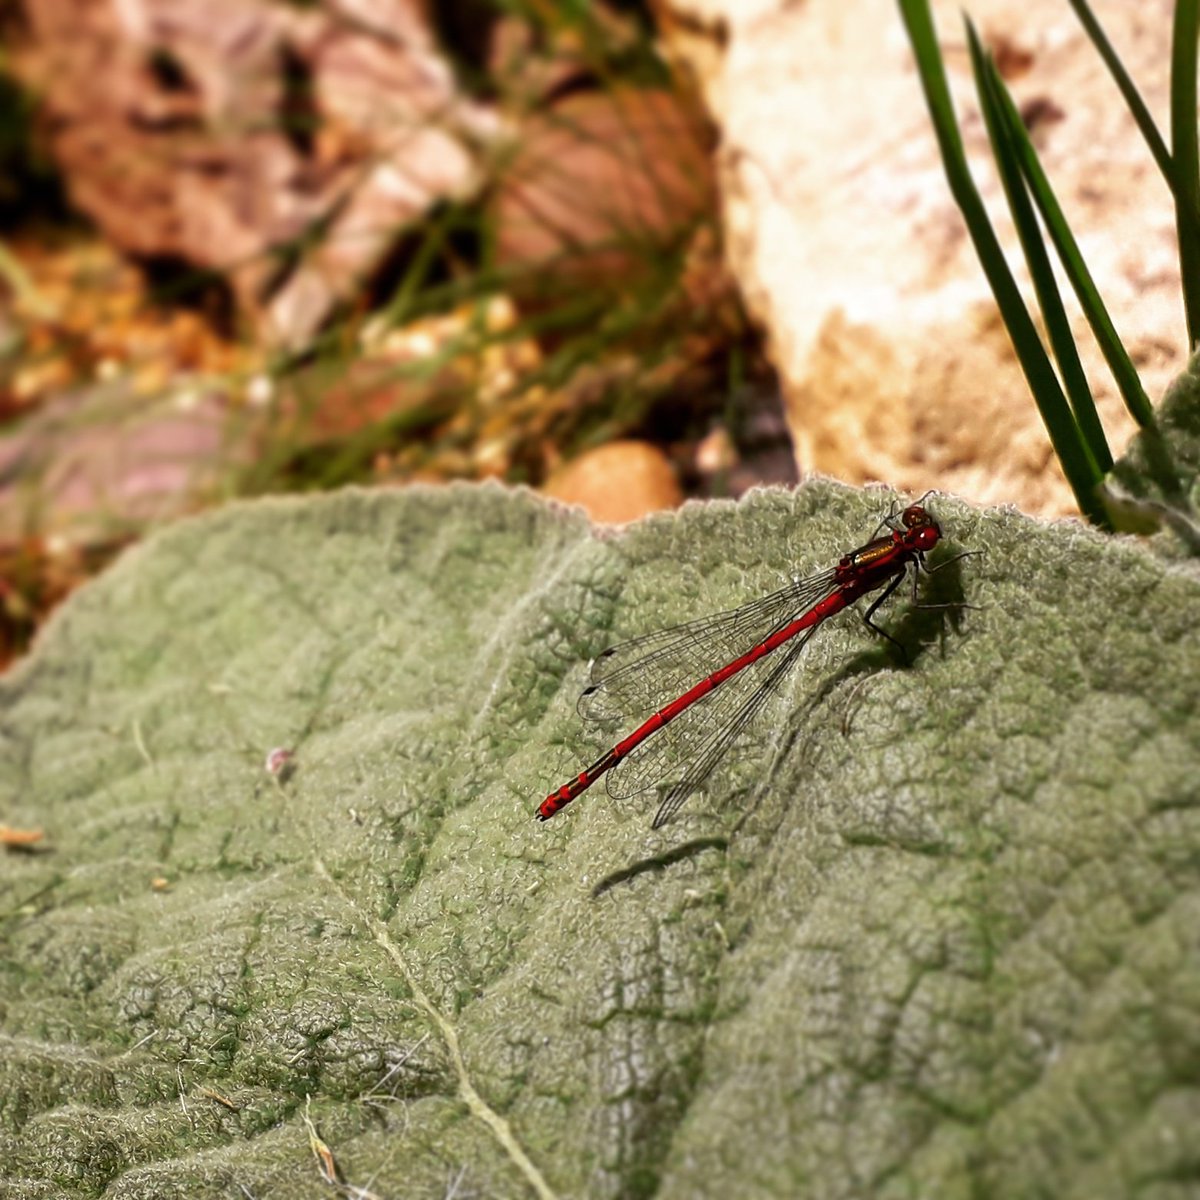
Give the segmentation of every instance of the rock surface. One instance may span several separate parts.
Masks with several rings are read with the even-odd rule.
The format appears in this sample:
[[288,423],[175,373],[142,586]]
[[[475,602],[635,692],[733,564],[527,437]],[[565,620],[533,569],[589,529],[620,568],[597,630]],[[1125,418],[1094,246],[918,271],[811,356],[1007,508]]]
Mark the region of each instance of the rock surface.
[[[493,135],[496,120],[461,97],[417,0],[389,0],[373,5],[337,0],[311,7],[260,0],[27,0],[33,42],[23,66],[44,97],[54,149],[74,201],[127,254],[178,261],[226,274],[240,303],[277,342],[302,344],[390,246],[398,230],[437,200],[467,192],[477,181],[471,142]],[[325,232],[288,273],[280,255],[320,222]]]
[[519,273],[509,286],[524,299],[536,302],[538,286],[560,299],[572,287],[636,288],[645,262],[681,245],[715,203],[710,131],[684,98],[664,89],[615,88],[568,93],[522,123],[519,147],[505,170],[496,205],[496,256],[501,267],[530,268],[525,279]]
[[[882,479],[917,492],[936,485],[980,500],[1013,499],[1045,514],[1074,510],[956,206],[950,195],[895,0],[857,0],[844,4],[670,0],[663,15],[676,52],[694,67],[722,137],[720,172],[730,257],[751,308],[768,330],[773,358],[783,378],[799,466],[853,480]],[[1114,86],[1067,4],[1032,7],[1009,0],[973,0],[969,9],[1026,114],[1038,149],[1104,298],[1153,399],[1182,368],[1186,351],[1171,199]],[[1172,3],[1100,1],[1093,7],[1161,126],[1165,126]],[[933,6],[972,166],[1007,248],[1016,248],[974,97],[958,3],[936,0]],[[1081,316],[1072,320],[1114,449],[1119,451],[1133,429]]]

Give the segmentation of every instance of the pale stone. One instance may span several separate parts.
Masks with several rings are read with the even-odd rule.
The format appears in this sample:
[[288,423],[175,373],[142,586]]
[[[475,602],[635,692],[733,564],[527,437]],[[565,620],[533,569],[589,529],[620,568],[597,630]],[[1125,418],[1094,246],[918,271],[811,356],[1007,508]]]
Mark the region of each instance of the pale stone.
[[[125,253],[184,263],[222,273],[239,305],[266,338],[292,349],[307,345],[338,304],[352,297],[394,246],[399,233],[444,200],[472,195],[482,179],[478,152],[497,137],[500,127],[494,112],[462,95],[420,0],[334,0],[318,6],[258,0],[29,0],[29,45],[18,60],[25,82],[42,100],[51,147],[67,181],[73,202]],[[318,225],[323,230],[289,271],[282,271],[281,251],[299,246]]]
[[645,442],[627,440],[610,443],[580,455],[554,473],[542,489],[545,494],[568,503],[582,505],[594,521],[613,524],[628,522],[658,510],[677,506],[682,501],[682,494],[674,471],[664,454],[656,447]]
[[[729,258],[751,310],[768,331],[770,353],[781,375],[799,467],[857,482],[878,478],[916,493],[935,486],[980,501],[1013,501],[1042,514],[1075,510],[947,183],[896,0],[797,3],[673,0],[662,19],[673,49],[693,66],[723,139],[719,166]],[[968,9],[1027,114],[1041,157],[1116,325],[1153,400],[1183,366],[1187,352],[1171,197],[1106,70],[1066,4],[1032,6],[1005,0],[972,0]],[[1163,130],[1166,124],[1172,0],[1097,0],[1094,9]],[[977,110],[959,4],[938,0],[933,5],[972,168],[1027,296],[1031,292]],[[1067,306],[1113,450],[1119,452],[1134,429],[1072,295]]]

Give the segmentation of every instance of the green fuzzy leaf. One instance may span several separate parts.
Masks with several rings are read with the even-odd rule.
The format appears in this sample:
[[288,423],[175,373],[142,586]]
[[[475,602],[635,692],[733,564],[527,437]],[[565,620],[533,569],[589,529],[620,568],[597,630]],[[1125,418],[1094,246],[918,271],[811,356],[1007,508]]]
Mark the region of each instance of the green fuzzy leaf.
[[[865,542],[891,496],[819,484],[664,515],[613,534],[531,496],[491,487],[338,495],[240,505],[175,527],[140,547],[65,605],[26,663],[0,682],[0,821],[47,830],[46,851],[5,855],[0,873],[0,1197],[299,1198],[335,1196],[316,1155],[332,1153],[345,1195],[400,1197],[1126,1197],[1158,1180],[1163,1196],[1198,1184],[1195,1131],[1200,1121],[1200,581],[1130,541],[932,499],[947,536],[934,558],[983,550],[922,582],[926,600],[968,599],[978,610],[914,610],[903,588],[876,617],[911,650],[907,667],[848,613],[813,640],[783,696],[708,789],[661,831],[650,830],[654,796],[614,801],[598,786],[545,826],[532,811],[592,750],[573,708],[588,658],[608,642],[747,601]],[[263,770],[273,746],[293,751],[290,776]]]
[[1150,530],[1165,524],[1175,536],[1164,541],[1161,549],[1170,555],[1184,551],[1200,556],[1200,356],[1193,356],[1186,371],[1171,386],[1158,409],[1155,424],[1139,431],[1111,472],[1106,486],[1117,504],[1125,503],[1133,514],[1150,518]]

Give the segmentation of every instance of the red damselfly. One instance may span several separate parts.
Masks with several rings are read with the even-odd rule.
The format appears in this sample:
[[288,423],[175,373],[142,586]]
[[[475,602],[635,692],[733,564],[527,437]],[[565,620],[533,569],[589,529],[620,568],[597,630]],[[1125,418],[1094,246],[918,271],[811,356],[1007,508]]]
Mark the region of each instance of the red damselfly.
[[[683,765],[684,775],[666,792],[652,825],[660,828],[707,779],[730,746],[747,727],[795,663],[808,639],[830,618],[873,591],[884,588],[862,617],[874,632],[899,645],[870,618],[906,576],[909,568],[929,570],[923,558],[941,540],[941,528],[921,501],[885,517],[870,540],[834,565],[740,608],[633,639],[602,652],[592,663],[590,683],[580,698],[578,710],[584,720],[605,723],[643,718],[640,725],[574,778],[548,795],[535,812],[539,821],[549,820],[605,774],[611,796],[627,797],[656,787],[673,764]],[[782,659],[768,657],[786,645]]]

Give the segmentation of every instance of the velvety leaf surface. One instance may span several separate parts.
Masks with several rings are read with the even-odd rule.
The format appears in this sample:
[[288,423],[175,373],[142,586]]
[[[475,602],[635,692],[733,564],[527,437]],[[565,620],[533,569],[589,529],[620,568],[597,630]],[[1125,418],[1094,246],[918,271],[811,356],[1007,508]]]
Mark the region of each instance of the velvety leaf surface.
[[[313,1131],[336,1157],[344,1195],[399,1197],[1186,1197],[1200,1189],[1200,581],[1129,541],[934,499],[952,551],[983,550],[923,582],[925,599],[982,607],[914,611],[903,588],[878,618],[912,651],[909,666],[846,613],[814,640],[781,697],[722,773],[663,830],[651,831],[654,795],[614,801],[598,786],[545,826],[531,814],[592,747],[573,706],[590,656],[611,641],[744,602],[865,542],[891,497],[819,484],[661,516],[614,535],[521,493],[467,487],[254,503],[183,523],[139,548],[67,604],[23,667],[0,681],[0,820],[47,831],[48,850],[0,859],[0,1197],[289,1198],[336,1195],[317,1170]],[[277,746],[294,751],[290,773],[268,775],[263,760]]]
[[1184,372],[1173,382],[1156,411],[1156,427],[1142,430],[1131,440],[1112,470],[1110,482],[1116,484],[1116,491],[1150,503],[1153,509],[1168,516],[1166,524],[1183,535],[1182,545],[1176,545],[1173,539],[1163,539],[1162,548],[1167,553],[1189,552],[1194,556],[1200,555],[1200,525],[1196,522],[1200,508],[1200,355],[1194,355]]

